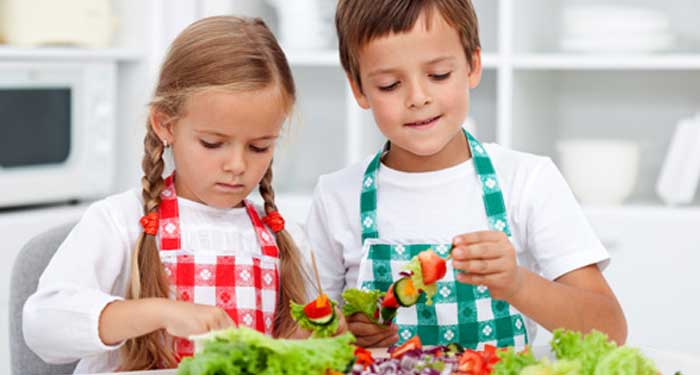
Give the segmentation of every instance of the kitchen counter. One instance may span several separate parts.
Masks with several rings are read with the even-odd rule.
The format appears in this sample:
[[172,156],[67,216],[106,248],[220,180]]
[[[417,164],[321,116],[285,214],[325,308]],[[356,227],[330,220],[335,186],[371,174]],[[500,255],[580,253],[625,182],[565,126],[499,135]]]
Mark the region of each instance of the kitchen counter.
[[[700,358],[695,357],[688,354],[682,353],[671,352],[650,348],[641,348],[644,353],[650,358],[654,360],[658,369],[665,375],[673,375],[677,370],[686,375],[700,374]],[[177,370],[158,370],[156,371],[147,371],[95,374],[91,375],[120,375],[124,374],[135,375],[175,375]],[[543,356],[549,356],[549,349],[545,347],[534,347],[534,354],[539,358]],[[386,348],[369,349],[376,358],[386,354]]]

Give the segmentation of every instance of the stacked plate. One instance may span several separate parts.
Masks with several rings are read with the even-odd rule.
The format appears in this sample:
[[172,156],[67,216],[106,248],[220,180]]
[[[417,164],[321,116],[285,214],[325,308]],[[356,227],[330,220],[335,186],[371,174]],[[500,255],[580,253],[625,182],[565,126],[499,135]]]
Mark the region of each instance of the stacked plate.
[[635,52],[653,52],[667,50],[673,47],[674,37],[670,29],[670,22],[668,16],[661,11],[636,6],[609,4],[598,4],[572,3],[564,6],[562,10],[562,36],[560,42],[561,49],[565,51],[622,53]]

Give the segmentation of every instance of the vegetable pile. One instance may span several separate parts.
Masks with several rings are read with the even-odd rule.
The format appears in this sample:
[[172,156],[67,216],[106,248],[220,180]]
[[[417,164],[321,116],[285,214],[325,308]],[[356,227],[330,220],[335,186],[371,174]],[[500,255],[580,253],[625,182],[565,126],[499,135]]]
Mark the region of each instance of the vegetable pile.
[[274,339],[256,331],[245,327],[240,327],[211,333],[205,337],[197,339],[205,344],[203,351],[182,360],[177,371],[177,375],[246,375],[250,374],[273,375],[296,375],[300,374],[319,375],[334,371],[345,372],[354,357],[353,336],[349,333],[331,338],[322,338],[299,340]]

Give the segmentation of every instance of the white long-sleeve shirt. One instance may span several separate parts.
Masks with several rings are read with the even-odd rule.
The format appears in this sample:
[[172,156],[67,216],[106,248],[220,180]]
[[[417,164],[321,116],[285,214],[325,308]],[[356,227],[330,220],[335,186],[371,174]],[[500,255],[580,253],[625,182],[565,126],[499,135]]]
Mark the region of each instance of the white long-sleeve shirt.
[[[119,345],[107,346],[101,340],[98,333],[99,317],[106,305],[113,301],[124,299],[129,280],[132,251],[142,230],[139,220],[143,213],[140,190],[131,190],[107,198],[92,204],[79,222],[59,248],[40,278],[37,291],[26,301],[23,312],[23,331],[28,346],[47,363],[67,363],[80,360],[75,372],[80,373],[110,372],[119,367]],[[239,252],[250,254],[260,252],[259,243],[245,208],[219,209],[184,199],[179,198],[182,248],[194,251],[215,251],[222,255],[235,255]],[[299,247],[304,259],[308,261],[308,246],[300,226],[287,224],[287,228]],[[307,294],[313,294],[312,285],[307,281]]]

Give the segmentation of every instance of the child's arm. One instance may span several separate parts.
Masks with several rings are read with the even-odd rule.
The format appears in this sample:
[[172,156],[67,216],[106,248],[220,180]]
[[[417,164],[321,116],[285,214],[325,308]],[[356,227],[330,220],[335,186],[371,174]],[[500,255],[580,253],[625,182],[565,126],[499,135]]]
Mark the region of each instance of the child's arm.
[[515,251],[507,237],[501,232],[489,231],[472,233],[459,236],[455,239],[455,247],[452,252],[455,269],[467,272],[457,275],[458,281],[476,285],[486,285],[494,298],[504,300],[549,330],[564,328],[585,332],[596,329],[606,333],[619,344],[624,344],[627,334],[626,322],[621,308],[615,296],[596,265],[589,265],[569,272],[553,281],[548,280],[516,264]]
[[[454,238],[456,247],[453,252],[455,267],[473,273],[458,277],[461,281],[489,286],[492,294],[504,299],[522,312],[548,329],[561,327],[578,330],[587,331],[595,328],[608,334],[619,343],[624,343],[626,336],[626,322],[619,303],[598,268],[606,264],[609,257],[563,177],[549,158],[534,157],[521,162],[523,167],[503,172],[511,177],[510,189],[504,192],[513,236],[510,241],[502,232],[484,232],[467,234]],[[523,252],[521,268],[516,265],[516,252],[514,244]]]
[[235,324],[223,309],[214,306],[197,304],[189,302],[177,301],[161,298],[147,298],[138,300],[116,301],[106,306],[100,317],[99,326],[100,339],[107,345],[115,345],[127,339],[141,336],[160,329],[165,329],[170,335],[178,337],[188,337],[192,335],[201,334],[230,327]]

